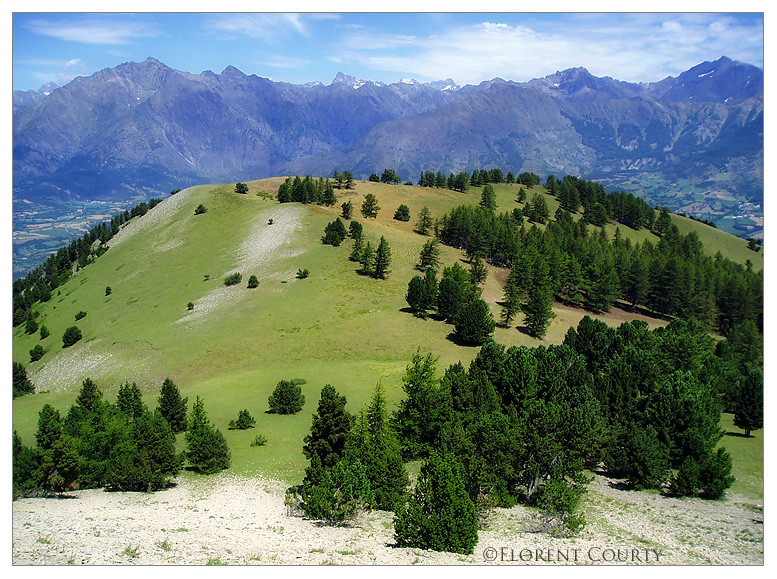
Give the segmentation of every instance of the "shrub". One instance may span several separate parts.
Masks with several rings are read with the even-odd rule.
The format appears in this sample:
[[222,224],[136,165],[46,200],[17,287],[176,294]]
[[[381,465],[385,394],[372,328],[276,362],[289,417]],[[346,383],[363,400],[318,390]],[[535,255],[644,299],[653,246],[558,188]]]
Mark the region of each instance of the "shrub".
[[395,536],[398,546],[452,552],[464,554],[471,554],[478,539],[477,532],[477,516],[475,506],[466,491],[460,467],[454,456],[449,454],[441,456],[432,451],[427,461],[423,464],[413,496],[409,502],[397,510],[394,521]]
[[110,296],[112,292],[112,288],[109,286],[108,285],[105,289],[105,296]]
[[259,283],[258,279],[255,275],[251,275],[249,278],[248,283],[248,288],[253,289],[257,287],[258,287]]
[[31,318],[29,318],[26,322],[25,329],[25,333],[29,335],[31,335],[38,331],[38,325],[36,321]]
[[309,277],[310,273],[308,269],[306,268],[304,269],[298,269],[298,271],[296,274],[296,278],[299,279],[304,279],[308,277]]
[[29,351],[30,355],[30,361],[35,362],[41,359],[45,353],[43,347],[38,343],[34,348]]
[[268,400],[270,412],[278,414],[293,414],[299,412],[304,405],[305,399],[298,381],[291,381],[281,380],[278,384]]
[[346,230],[342,221],[339,217],[334,221],[329,223],[325,228],[324,236],[321,238],[323,244],[335,246],[339,246],[347,236]]
[[75,314],[75,320],[78,321],[86,317],[87,313],[88,312],[83,311],[79,311],[79,312]]
[[251,428],[255,427],[256,419],[252,417],[247,409],[242,409],[244,410],[239,411],[237,420],[230,420],[228,428],[231,429],[238,429],[242,430]]
[[63,348],[69,347],[73,345],[82,339],[82,334],[80,330],[77,326],[73,326],[66,329],[64,333],[62,338],[63,344]]
[[227,276],[224,281],[224,286],[230,286],[239,284],[242,280],[242,274],[237,272]]
[[191,311],[192,310],[194,309],[194,305],[193,302],[188,302],[187,306],[187,310]]
[[47,338],[50,334],[50,333],[46,326],[42,325],[40,328],[40,338],[43,339]]
[[199,204],[195,210],[194,214],[196,215],[200,215],[205,213],[209,210],[202,204]]
[[365,467],[358,461],[352,462],[346,459],[342,459],[330,468],[326,468],[320,471],[320,480],[313,484],[303,486],[302,509],[307,518],[321,520],[331,525],[341,525],[354,518],[360,511],[370,509],[375,500],[371,490]]
[[247,194],[249,189],[247,184],[241,182],[237,182],[235,186],[235,193],[243,194]]
[[267,440],[266,436],[259,434],[257,434],[254,439],[251,443],[250,446],[254,447],[258,446],[262,446],[266,445],[268,440]]
[[396,210],[393,218],[400,221],[407,222],[410,220],[410,211],[407,205],[401,204]]

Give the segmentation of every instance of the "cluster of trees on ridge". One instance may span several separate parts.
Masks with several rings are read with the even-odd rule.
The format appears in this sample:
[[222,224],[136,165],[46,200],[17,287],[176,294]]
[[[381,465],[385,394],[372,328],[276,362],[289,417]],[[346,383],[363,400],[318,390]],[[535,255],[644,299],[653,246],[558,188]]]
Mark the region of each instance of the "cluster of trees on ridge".
[[[416,353],[403,378],[404,396],[394,413],[389,413],[381,386],[377,386],[368,405],[356,417],[345,411],[346,399],[330,385],[325,386],[302,450],[310,463],[301,484],[288,490],[287,504],[310,518],[341,525],[364,509],[393,510],[395,537],[399,546],[471,553],[489,509],[522,503],[539,508],[536,529],[564,535],[578,531],[586,522],[578,506],[587,486],[586,468],[623,478],[632,489],[657,489],[670,495],[719,499],[734,481],[730,454],[718,445],[723,435],[719,425],[722,406],[720,373],[722,365],[743,365],[753,393],[762,391],[763,379],[758,360],[722,351],[701,325],[678,320],[653,331],[642,321],[626,322],[616,329],[587,316],[568,332],[562,346],[506,347],[488,339],[468,368],[459,362],[448,367],[440,378],[433,355]],[[736,401],[737,423],[762,428],[762,402],[744,395]],[[410,491],[404,461],[423,460],[417,487]]]
[[698,320],[727,336],[732,327],[747,321],[763,331],[763,271],[753,271],[751,262],[741,266],[718,253],[715,257],[706,254],[696,232],[681,235],[665,209],[657,213],[642,200],[630,194],[606,193],[602,187],[576,178],[564,179],[558,187],[551,178],[548,190],[585,192],[578,197],[591,208],[600,206],[608,221],[612,218],[631,228],[649,227],[660,238],[658,242],[633,243],[616,229],[613,239],[609,240],[603,228],[597,231],[589,229],[588,208],[576,222],[571,214],[577,204],[561,198],[561,206],[544,229],[536,226],[543,221],[542,196],[537,194],[520,208],[498,213],[485,185],[479,206],[461,205],[437,220],[434,231],[441,243],[463,250],[469,259],[481,258],[494,266],[509,267],[511,271],[504,292],[502,324],[509,325],[517,313],[523,312],[531,318],[526,328],[534,335],[542,337],[547,327],[553,301],[582,305],[593,311],[606,311],[617,301],[624,301],[634,308],[645,307],[663,316]]
[[53,290],[68,281],[75,271],[83,268],[108,250],[108,243],[119,231],[121,227],[134,218],[141,217],[156,206],[162,200],[153,198],[147,202],[141,202],[130,210],[117,214],[108,222],[104,222],[92,228],[82,237],[73,241],[49,256],[43,264],[30,272],[25,277],[14,281],[12,293],[13,299],[13,326],[15,327],[30,319],[32,315],[31,308],[36,302],[46,302],[51,299]]

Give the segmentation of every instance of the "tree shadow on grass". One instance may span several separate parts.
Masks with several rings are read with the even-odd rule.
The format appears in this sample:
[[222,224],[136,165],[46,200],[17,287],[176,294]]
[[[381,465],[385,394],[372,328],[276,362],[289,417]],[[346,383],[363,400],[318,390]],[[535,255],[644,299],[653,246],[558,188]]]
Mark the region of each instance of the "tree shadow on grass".
[[753,434],[749,435],[745,434],[744,432],[726,431],[725,436],[739,437],[744,438],[754,438]]
[[483,345],[466,341],[460,338],[455,332],[450,332],[446,337],[446,339],[455,344],[459,346],[466,347],[470,347],[479,348]]

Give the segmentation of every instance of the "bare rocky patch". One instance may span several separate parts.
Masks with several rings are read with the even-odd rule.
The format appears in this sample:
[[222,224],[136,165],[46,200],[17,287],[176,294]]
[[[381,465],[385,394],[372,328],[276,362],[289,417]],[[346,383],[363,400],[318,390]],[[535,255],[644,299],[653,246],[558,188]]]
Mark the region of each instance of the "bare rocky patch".
[[[185,478],[174,488],[152,494],[134,493],[110,493],[99,490],[76,491],[70,499],[23,499],[13,502],[13,563],[17,565],[52,564],[86,564],[197,565],[206,563],[284,565],[353,564],[407,565],[414,564],[650,564],[674,565],[705,564],[726,565],[763,565],[763,514],[756,503],[739,497],[712,502],[695,499],[673,499],[650,493],[624,491],[613,480],[597,475],[590,489],[585,513],[590,522],[578,537],[558,538],[527,531],[535,513],[524,507],[497,510],[471,556],[394,547],[392,513],[382,512],[365,513],[351,527],[329,527],[289,514],[284,503],[284,483],[260,477],[244,478],[224,474],[202,479]],[[624,561],[604,560],[617,552]]]
[[[236,252],[236,267],[224,273],[225,276],[239,271],[246,278],[250,275],[256,275],[260,281],[281,277],[284,273],[278,273],[278,263],[299,254],[288,247],[302,224],[302,218],[305,212],[305,208],[297,204],[282,204],[262,211],[253,222],[249,234]],[[184,323],[192,323],[202,321],[215,311],[233,304],[247,296],[251,290],[245,289],[245,280],[240,287],[218,287],[194,303],[195,308],[177,321]]]

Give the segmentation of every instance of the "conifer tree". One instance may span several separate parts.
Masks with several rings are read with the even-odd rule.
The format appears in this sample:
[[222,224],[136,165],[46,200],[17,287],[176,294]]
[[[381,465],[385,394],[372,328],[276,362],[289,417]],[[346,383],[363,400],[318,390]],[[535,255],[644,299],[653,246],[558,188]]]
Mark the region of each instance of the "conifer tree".
[[440,261],[440,249],[436,238],[427,241],[422,248],[419,257],[419,261],[415,268],[421,271],[425,271],[430,268],[438,268]]
[[480,285],[485,281],[488,275],[488,271],[484,262],[477,254],[472,260],[469,271],[471,283],[475,285]]
[[116,405],[119,410],[132,419],[137,419],[148,410],[142,399],[142,394],[134,381],[132,384],[126,383],[120,386],[118,393]]
[[466,301],[466,296],[461,282],[457,280],[453,277],[444,275],[441,280],[438,286],[437,299],[436,304],[437,314],[445,320],[449,322],[455,320],[461,308]]
[[745,436],[750,437],[752,431],[762,429],[763,425],[764,406],[763,399],[763,374],[761,369],[755,368],[749,370],[747,375],[741,385],[735,404],[735,409],[734,424],[745,431]]
[[419,213],[418,220],[416,226],[416,231],[422,235],[429,235],[431,231],[433,226],[433,222],[430,210],[427,206],[424,206]]
[[354,241],[351,252],[349,256],[349,261],[360,262],[363,250],[363,237],[361,233],[353,237]]
[[388,275],[391,262],[391,250],[388,242],[384,236],[381,236],[378,248],[375,253],[375,259],[373,272],[373,276],[379,279],[383,279]]
[[231,455],[225,439],[222,433],[212,425],[206,413],[203,400],[197,397],[192,409],[185,437],[186,443],[185,456],[194,469],[203,474],[211,474],[230,467]]
[[322,388],[317,410],[313,417],[310,433],[304,439],[303,454],[312,463],[306,470],[305,480],[308,485],[319,480],[322,469],[330,469],[340,461],[344,455],[348,435],[351,429],[353,417],[345,410],[347,401],[345,397],[340,395],[333,386],[327,384]]
[[534,257],[528,291],[528,298],[520,305],[525,315],[525,326],[532,336],[541,338],[545,333],[552,319],[555,315],[552,310],[553,300],[553,293],[547,263],[542,255],[538,254]]
[[481,195],[481,199],[479,205],[491,211],[495,211],[497,207],[496,200],[495,192],[493,187],[489,182],[483,186],[483,189]]
[[305,401],[305,397],[298,382],[294,381],[280,380],[268,400],[270,412],[280,414],[294,414],[300,411],[304,405]]
[[378,213],[381,209],[379,205],[376,197],[371,193],[367,193],[364,198],[361,208],[361,212],[365,218],[377,218]]
[[38,447],[44,451],[51,450],[56,442],[59,440],[62,434],[62,420],[59,411],[48,403],[44,405],[39,413],[38,424],[38,428],[35,436]]
[[183,456],[176,452],[175,437],[168,423],[158,411],[153,413],[145,411],[134,420],[129,427],[125,438],[112,448],[107,467],[105,486],[112,489],[127,491],[152,491],[164,489],[170,484],[170,480],[178,474],[183,462]]
[[474,345],[481,345],[493,334],[495,327],[495,322],[491,314],[487,303],[481,299],[477,298],[470,301],[462,306],[455,320],[455,326],[456,334],[463,342]]
[[394,510],[402,498],[410,482],[401,456],[400,447],[396,434],[390,424],[385,395],[382,386],[378,384],[366,409],[362,411],[356,421],[346,449],[346,457],[353,461],[359,461],[365,466],[371,489],[375,497],[375,507],[384,510]]
[[168,378],[163,381],[158,402],[158,409],[160,413],[168,422],[173,433],[177,433],[184,432],[187,427],[187,408],[188,398],[182,398],[178,388],[172,380]]
[[360,271],[365,275],[374,275],[375,265],[375,250],[372,246],[370,241],[367,241],[366,245],[362,248],[359,258],[359,262],[362,266]]
[[460,465],[453,455],[440,455],[433,451],[422,466],[416,487],[411,499],[397,512],[394,522],[395,535],[398,546],[459,553],[464,554],[471,554],[478,539],[478,525],[475,507],[466,491]]
[[347,220],[352,218],[353,214],[353,205],[351,201],[346,201],[341,204],[341,216]]
[[21,362],[13,362],[13,375],[12,379],[13,397],[21,396],[25,394],[32,394],[35,390],[35,386],[27,376],[27,370]]

